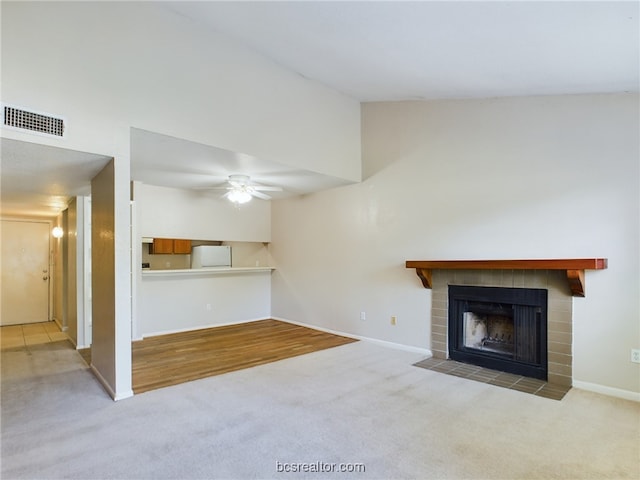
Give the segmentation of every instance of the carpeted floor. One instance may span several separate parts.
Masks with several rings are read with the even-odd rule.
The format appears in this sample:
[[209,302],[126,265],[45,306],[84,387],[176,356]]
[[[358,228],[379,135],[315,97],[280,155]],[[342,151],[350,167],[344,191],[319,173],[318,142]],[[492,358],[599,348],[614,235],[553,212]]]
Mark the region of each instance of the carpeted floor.
[[[252,368],[152,391],[113,403],[95,379],[78,353],[66,342],[2,351],[1,479],[174,479],[356,478],[363,479],[619,479],[640,477],[640,404],[573,389],[561,402],[412,366],[423,357],[362,341]],[[341,467],[352,472],[315,472]]]

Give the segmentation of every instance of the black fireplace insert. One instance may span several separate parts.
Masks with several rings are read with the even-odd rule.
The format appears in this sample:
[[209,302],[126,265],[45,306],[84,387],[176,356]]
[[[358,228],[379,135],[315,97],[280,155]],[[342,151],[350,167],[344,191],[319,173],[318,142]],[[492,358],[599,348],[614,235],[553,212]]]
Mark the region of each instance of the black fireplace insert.
[[492,369],[547,380],[547,289],[464,286],[449,285],[449,308],[448,339],[449,355],[451,359]]

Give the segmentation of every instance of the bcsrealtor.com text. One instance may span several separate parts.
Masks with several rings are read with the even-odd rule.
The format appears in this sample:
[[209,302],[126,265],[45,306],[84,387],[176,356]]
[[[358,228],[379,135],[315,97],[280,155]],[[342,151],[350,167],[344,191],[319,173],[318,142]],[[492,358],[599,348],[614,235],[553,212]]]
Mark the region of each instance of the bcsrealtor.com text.
[[334,463],[318,461],[314,462],[284,462],[276,461],[276,472],[295,473],[301,472],[308,473],[350,473],[355,472],[360,473],[364,473],[366,469],[364,463]]

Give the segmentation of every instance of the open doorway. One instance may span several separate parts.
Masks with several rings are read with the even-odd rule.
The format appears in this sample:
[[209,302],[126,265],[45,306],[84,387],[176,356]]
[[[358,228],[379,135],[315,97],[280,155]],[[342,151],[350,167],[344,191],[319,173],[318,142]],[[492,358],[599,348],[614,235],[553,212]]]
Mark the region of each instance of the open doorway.
[[[74,344],[87,347],[91,341],[90,203],[91,181],[110,161],[110,157],[23,141],[3,138],[1,143],[2,175],[1,180],[2,252],[2,306],[0,325],[17,325],[55,320],[62,330],[69,334]],[[62,238],[54,238],[51,231],[53,226],[62,227]]]
[[[86,313],[91,310],[91,340],[92,358],[91,369],[113,399],[117,400],[131,396],[131,312],[129,215],[130,185],[129,159],[125,154],[117,162],[114,157],[94,154],[4,138],[0,144],[2,164],[0,215],[3,219],[8,217],[33,218],[46,218],[53,222],[69,204],[70,200],[91,196],[91,221],[93,225],[88,254],[91,258],[90,291],[90,306]],[[87,278],[84,264],[68,270],[66,276],[77,275]],[[80,249],[71,247],[69,251],[75,255]],[[85,299],[85,293],[75,293]],[[69,311],[75,311],[70,304]]]

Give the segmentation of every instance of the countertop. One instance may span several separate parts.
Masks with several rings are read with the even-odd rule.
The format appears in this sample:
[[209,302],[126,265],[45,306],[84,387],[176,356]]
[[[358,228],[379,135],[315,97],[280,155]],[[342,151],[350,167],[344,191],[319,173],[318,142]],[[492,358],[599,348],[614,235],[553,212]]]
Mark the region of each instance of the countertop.
[[146,269],[142,269],[142,276],[145,277],[170,276],[183,276],[206,275],[218,275],[244,273],[273,272],[274,267],[213,267],[209,268],[183,269],[154,270]]

